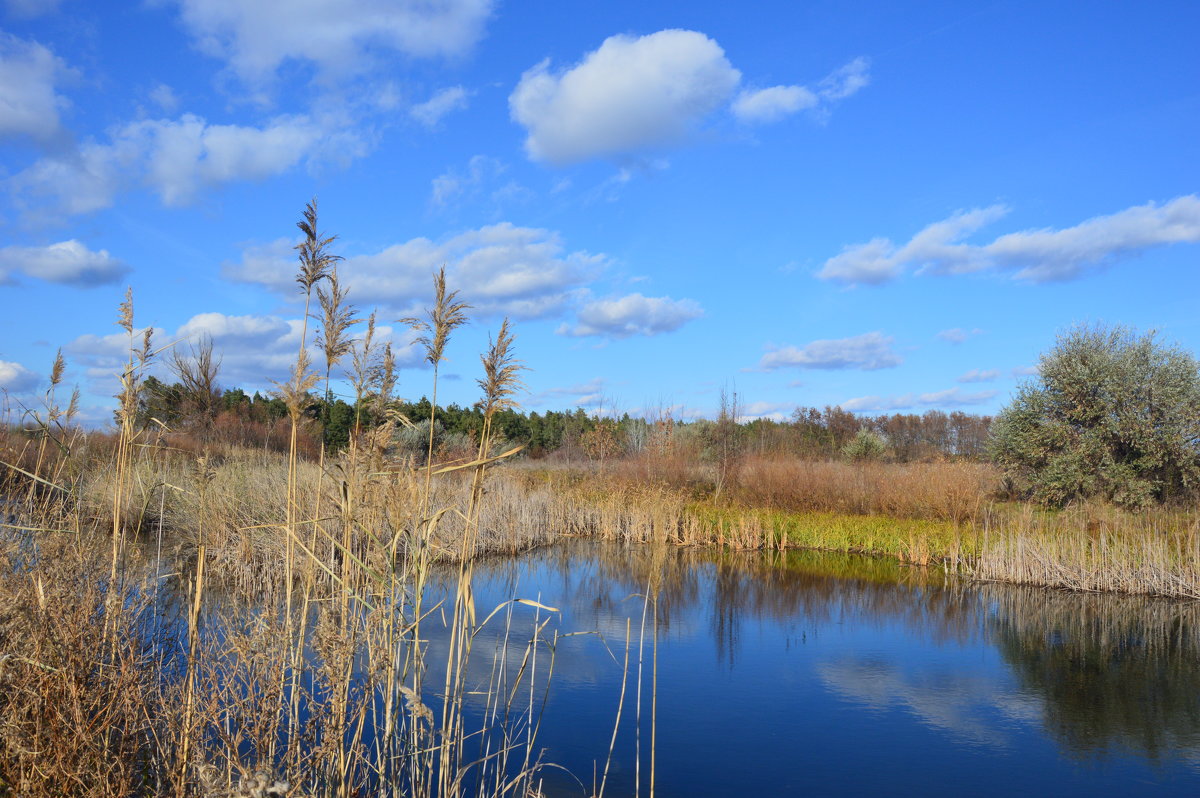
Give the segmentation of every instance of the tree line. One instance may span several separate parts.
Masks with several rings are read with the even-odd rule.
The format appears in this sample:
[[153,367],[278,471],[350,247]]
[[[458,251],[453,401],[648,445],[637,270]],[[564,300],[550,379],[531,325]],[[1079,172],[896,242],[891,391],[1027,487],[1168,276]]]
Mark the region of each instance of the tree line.
[[[819,459],[840,459],[861,430],[868,430],[886,443],[879,458],[897,462],[984,458],[991,417],[959,412],[860,416],[835,406],[822,408],[799,407],[786,419],[760,418],[736,423],[732,433],[739,451],[751,454]],[[651,419],[629,415],[598,415],[579,408],[571,410],[523,411],[511,408],[495,413],[492,424],[507,442],[525,444],[527,456],[538,458],[552,455],[568,459],[608,459],[668,445],[676,449],[701,451],[710,444],[723,420],[676,419],[664,412]],[[283,398],[236,388],[221,389],[212,381],[182,378],[177,368],[174,382],[149,376],[142,385],[138,408],[138,423],[146,427],[157,425],[206,442],[217,441],[279,450],[289,412]],[[371,395],[356,401],[310,393],[304,412],[309,435],[333,452],[347,446],[356,425],[370,430],[389,415],[414,420],[412,428],[400,426],[394,445],[404,449],[409,437],[415,445],[428,436],[428,420],[431,402],[425,396],[415,401],[391,400],[383,413]],[[434,442],[443,450],[470,449],[483,427],[483,412],[479,407],[450,404],[438,408]]]

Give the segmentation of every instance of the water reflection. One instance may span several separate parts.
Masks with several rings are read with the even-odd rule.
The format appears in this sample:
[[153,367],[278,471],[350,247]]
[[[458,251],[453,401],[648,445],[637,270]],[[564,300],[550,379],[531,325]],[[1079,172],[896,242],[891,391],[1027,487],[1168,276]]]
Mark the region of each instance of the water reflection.
[[[544,599],[565,608],[564,624],[598,630],[611,644],[623,645],[626,618],[632,618],[635,637],[644,593],[657,601],[659,633],[669,656],[708,651],[708,665],[690,660],[685,678],[721,685],[759,678],[765,668],[776,681],[748,689],[778,691],[808,678],[825,692],[824,703],[807,711],[827,713],[827,723],[844,722],[849,712],[902,733],[913,722],[943,737],[946,745],[986,750],[1001,758],[1026,754],[1031,745],[1051,745],[1065,774],[1073,771],[1070,762],[1124,762],[1131,755],[1160,770],[1167,762],[1185,766],[1189,785],[1197,786],[1191,763],[1200,758],[1200,605],[1143,598],[1058,593],[1015,586],[969,583],[936,570],[905,567],[888,560],[814,552],[757,554],[583,544],[539,551],[518,562],[496,562],[480,571],[514,589],[536,585]],[[564,661],[555,674],[569,681],[614,679],[612,663],[593,660],[591,666]],[[781,663],[771,661],[788,647],[805,651]],[[693,685],[698,694],[712,693],[713,685]],[[667,725],[689,722],[666,717]]]
[[1135,597],[1081,596],[993,587],[983,591],[989,611],[988,627],[992,641],[1023,686],[1043,700],[1045,727],[1072,757],[1086,757],[1122,748],[1155,759],[1182,755],[1193,759],[1200,746],[1200,648],[1196,634],[1200,605]]

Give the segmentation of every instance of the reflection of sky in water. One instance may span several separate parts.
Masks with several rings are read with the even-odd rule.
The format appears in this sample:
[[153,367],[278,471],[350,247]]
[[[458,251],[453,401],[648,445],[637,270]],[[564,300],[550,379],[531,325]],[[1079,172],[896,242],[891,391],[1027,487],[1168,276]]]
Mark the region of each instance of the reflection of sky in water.
[[[620,691],[627,618],[632,632],[628,691],[606,795],[633,795],[638,638],[648,577],[659,587],[656,795],[916,795],[951,789],[974,795],[1194,795],[1200,786],[1195,735],[1200,725],[1200,648],[1185,605],[1057,594],[999,586],[970,586],[875,561],[815,554],[766,567],[760,558],[585,546],[537,551],[517,561],[488,561],[477,571],[476,590],[481,617],[505,599],[532,598],[560,609],[544,633],[599,632],[558,638],[549,707],[540,732],[547,760],[567,767],[588,786],[602,772]],[[641,792],[647,792],[653,618],[644,637]],[[1174,654],[1155,648],[1150,628],[1165,612],[1192,643]],[[517,605],[513,611],[509,667],[519,666],[534,610]],[[505,622],[499,615],[476,643],[478,678],[490,673],[492,650]],[[1159,713],[1139,720],[1119,697],[1137,679],[1141,698]],[[1078,666],[1089,658],[1121,663],[1121,677],[1105,679]],[[551,794],[585,795],[572,780],[546,773]],[[1112,651],[1088,649],[1087,637],[1126,641]],[[1093,712],[1081,715],[1068,697],[1084,690]],[[1059,648],[1074,634],[1075,647]],[[1084,728],[1066,729],[1076,718]],[[1145,725],[1164,727],[1158,736]]]
[[902,663],[880,658],[864,657],[817,664],[815,670],[822,682],[832,691],[876,710],[902,708],[930,726],[948,733],[959,741],[997,748],[1009,748],[1010,742],[1003,725],[1004,719],[1036,724],[1040,721],[1040,703],[1033,697],[1014,689],[1002,678],[995,678],[945,665],[909,671],[901,670]]

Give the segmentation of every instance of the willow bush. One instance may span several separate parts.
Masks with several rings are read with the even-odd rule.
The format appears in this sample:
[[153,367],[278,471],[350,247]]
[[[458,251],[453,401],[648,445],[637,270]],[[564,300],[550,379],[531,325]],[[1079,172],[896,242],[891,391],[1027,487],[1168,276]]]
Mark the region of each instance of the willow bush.
[[1036,378],[1020,387],[1012,402],[992,424],[991,452],[1017,494],[1059,507],[1073,500],[1098,497],[1133,510],[1153,503],[1194,498],[1200,486],[1200,365],[1192,355],[1178,347],[1160,343],[1153,332],[1140,335],[1125,326],[1077,326],[1059,336],[1056,346],[1041,357]]

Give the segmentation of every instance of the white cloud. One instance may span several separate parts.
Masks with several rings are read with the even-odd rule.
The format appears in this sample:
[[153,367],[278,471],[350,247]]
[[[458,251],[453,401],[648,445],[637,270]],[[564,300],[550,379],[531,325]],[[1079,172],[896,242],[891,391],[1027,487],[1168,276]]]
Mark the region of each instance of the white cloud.
[[159,83],[149,92],[149,99],[153,102],[164,112],[170,114],[174,113],[177,109],[179,105],[179,100],[173,89],[168,85],[163,83]]
[[27,19],[32,18],[55,11],[62,0],[6,0],[5,4],[9,13],[14,16]]
[[606,381],[602,378],[595,378],[587,382],[570,386],[552,388],[532,396],[529,401],[530,406],[548,406],[557,404],[561,406],[565,401],[568,406],[589,408],[601,406],[609,401],[606,392]]
[[885,336],[879,332],[872,332],[850,338],[814,341],[801,348],[787,346],[769,351],[760,359],[759,370],[772,370],[785,367],[834,370],[854,369],[867,371],[895,367],[901,364],[902,360],[892,349],[893,338]]
[[960,243],[962,239],[1007,213],[1005,206],[993,206],[988,208],[956,213],[947,219],[930,225],[918,233],[901,249],[885,238],[876,238],[866,243],[848,246],[838,255],[827,260],[817,277],[850,284],[880,284],[898,278],[907,267],[917,266],[937,272],[954,273],[981,269],[984,257],[978,248]]
[[725,104],[738,85],[741,75],[729,62],[719,44],[701,33],[683,30],[666,30],[640,37],[621,35],[610,37],[573,68],[554,74],[546,60],[526,72],[508,100],[513,118],[528,130],[524,148],[532,159],[561,164],[597,157],[627,154],[680,141],[693,131],[708,115]]
[[504,164],[498,160],[484,155],[476,155],[471,158],[464,170],[450,169],[432,180],[431,200],[433,204],[443,208],[461,199],[479,192],[485,182],[502,174],[505,170]]
[[129,267],[119,260],[111,256],[107,250],[92,251],[77,240],[72,239],[47,246],[11,246],[0,248],[0,282],[7,272],[20,272],[32,277],[50,282],[80,286],[91,286],[115,282],[130,271]]
[[301,163],[313,164],[326,157],[352,157],[363,153],[366,145],[334,119],[319,120],[303,115],[277,117],[261,127],[211,124],[196,115],[186,114],[175,120],[141,120],[123,125],[111,132],[108,142],[89,140],[72,153],[43,158],[10,180],[9,187],[26,213],[84,214],[112,206],[117,193],[139,184],[152,188],[168,206],[193,202],[202,189],[240,180],[261,180],[287,171]]
[[411,107],[409,112],[412,117],[426,126],[431,128],[436,126],[444,116],[454,111],[466,108],[468,103],[468,93],[460,85],[442,90],[433,95],[429,100]]
[[870,61],[865,57],[858,57],[824,78],[817,87],[817,93],[824,101],[835,101],[847,98],[868,85],[870,81],[869,69]]
[[772,122],[803,110],[816,110],[820,115],[828,114],[831,105],[854,94],[869,83],[869,59],[860,57],[840,68],[824,78],[815,89],[797,85],[780,85],[758,90],[744,89],[731,106],[731,111],[741,121],[747,123],[763,123]]
[[43,143],[52,139],[60,132],[59,112],[66,106],[66,100],[55,91],[56,82],[69,71],[63,62],[44,46],[35,42],[26,41],[0,30],[0,138],[26,137]]
[[615,338],[624,338],[634,335],[651,336],[676,330],[686,323],[703,315],[703,309],[691,299],[675,300],[668,297],[646,297],[637,292],[620,298],[594,301],[583,306],[578,313],[578,324],[572,327],[566,324],[557,329],[558,334],[575,337],[596,336]]
[[985,245],[965,244],[962,240],[1005,215],[1009,209],[1000,205],[956,213],[947,219],[927,226],[901,248],[884,237],[849,247],[826,262],[818,277],[848,284],[877,284],[894,279],[909,270],[939,274],[960,274],[992,270],[1012,272],[1015,278],[1036,283],[1073,279],[1121,259],[1133,257],[1150,248],[1178,243],[1200,243],[1200,196],[1184,195],[1159,206],[1153,202],[1087,220],[1070,228],[1030,230],[1006,234]]
[[1036,282],[1071,279],[1079,276],[1086,268],[1100,266],[1113,259],[1135,255],[1148,248],[1176,243],[1200,243],[1200,197],[1194,194],[1177,198],[1161,206],[1151,203],[1126,209],[1111,215],[1095,217],[1072,227],[1060,230],[1041,229],[1002,235],[986,248],[995,262],[1008,269],[1017,269],[1016,277]]
[[1011,372],[1012,376],[1017,377],[1031,376],[1039,373],[1039,370],[1037,366],[1023,366],[1014,368]]
[[249,84],[265,84],[285,61],[311,62],[321,75],[330,77],[364,71],[372,65],[374,49],[385,49],[415,57],[456,56],[464,54],[479,41],[492,11],[492,0],[306,0],[301,5],[289,0],[179,0],[182,21],[201,51],[226,61],[231,70]]
[[[459,289],[464,300],[472,304],[476,315],[504,314],[524,318],[540,318],[558,314],[605,264],[605,257],[580,251],[567,253],[558,233],[502,223],[471,230],[439,242],[422,237],[388,247],[377,253],[348,257],[338,269],[355,302],[379,304],[401,312],[431,295],[431,274],[444,264],[451,289]],[[241,263],[226,265],[225,276],[240,281],[262,285],[286,297],[299,297],[294,280],[296,261],[292,241],[283,239],[245,249]]]
[[999,378],[1000,372],[994,369],[983,370],[977,369],[973,369],[956,378],[958,383],[976,383],[993,381]]
[[843,409],[856,412],[875,411],[892,411],[910,409],[917,407],[936,408],[949,408],[971,406],[987,403],[997,395],[998,391],[992,390],[969,393],[955,387],[941,391],[917,394],[913,393],[890,397],[872,396],[857,397],[841,403]]
[[817,96],[810,90],[802,86],[787,86],[781,85],[759,90],[744,90],[738,96],[730,109],[739,120],[746,122],[771,122],[791,114],[816,106],[819,101]]
[[971,337],[983,334],[983,329],[975,328],[969,330],[961,328],[951,328],[937,332],[936,337],[941,340],[954,344],[960,344],[965,342]]
[[740,406],[738,420],[742,422],[751,421],[760,419],[778,421],[782,422],[788,419],[792,410],[795,406],[794,404],[757,401]]
[[27,393],[36,388],[41,380],[40,375],[15,362],[0,360],[0,390],[13,394]]
[[894,279],[899,274],[899,265],[893,256],[894,246],[888,239],[876,238],[867,243],[847,246],[840,254],[827,260],[817,277],[852,284],[880,284]]

